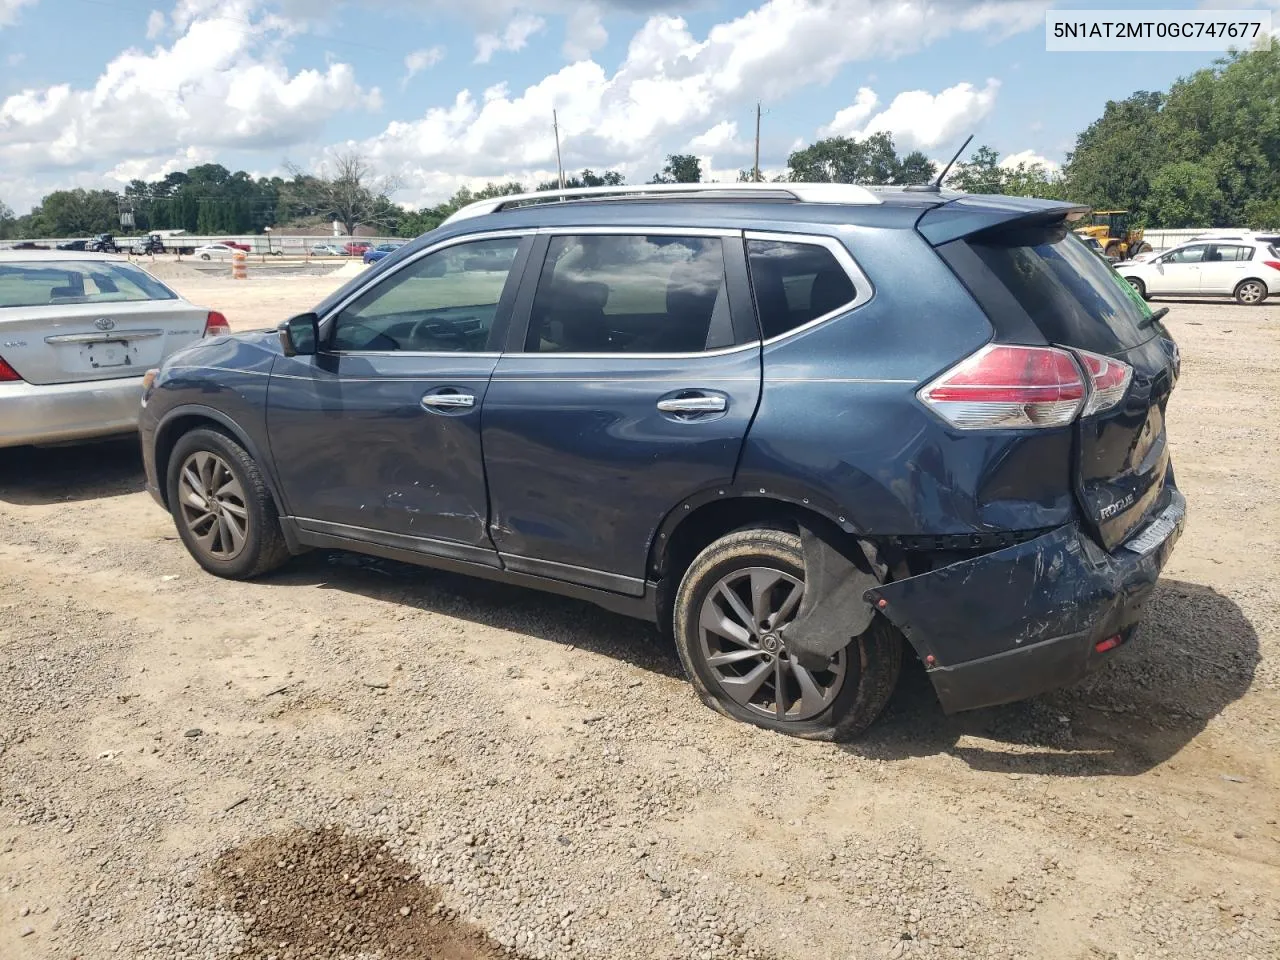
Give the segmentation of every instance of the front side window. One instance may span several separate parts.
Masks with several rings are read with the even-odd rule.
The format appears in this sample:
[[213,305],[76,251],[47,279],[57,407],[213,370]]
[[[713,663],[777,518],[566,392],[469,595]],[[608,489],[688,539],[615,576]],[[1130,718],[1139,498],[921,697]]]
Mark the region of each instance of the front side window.
[[692,353],[734,345],[734,338],[726,289],[722,239],[705,237],[616,235],[553,236],[538,281],[526,345],[528,353]]
[[0,264],[0,307],[24,307],[54,304],[87,304],[177,299],[175,293],[143,271],[129,264],[111,261],[52,261],[8,262]]
[[332,350],[350,352],[481,352],[486,349],[492,324],[521,239],[509,237],[458,244],[430,253],[394,272],[352,301],[337,316],[331,343]]
[[1197,245],[1176,250],[1167,255],[1165,262],[1174,264],[1197,263],[1203,262],[1207,248],[1202,245]]
[[856,298],[857,292],[848,274],[825,246],[789,241],[749,240],[747,246],[752,284],[763,334],[766,339],[780,335],[851,304]]

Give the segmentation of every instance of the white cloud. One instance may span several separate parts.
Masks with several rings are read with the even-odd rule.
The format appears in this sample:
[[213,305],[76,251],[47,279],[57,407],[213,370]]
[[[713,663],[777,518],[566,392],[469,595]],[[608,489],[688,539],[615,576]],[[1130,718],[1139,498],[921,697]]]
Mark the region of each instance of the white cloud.
[[164,12],[157,10],[152,10],[149,14],[146,26],[146,38],[149,40],[154,40],[160,37],[165,30],[167,21]]
[[1061,170],[1061,165],[1032,150],[1028,149],[1004,156],[997,165],[1003,169],[1013,169],[1022,163],[1029,166],[1040,165],[1047,173],[1055,173]]
[[502,51],[513,52],[521,50],[527,45],[529,37],[544,30],[546,25],[542,18],[526,14],[520,14],[510,21],[502,33],[485,33],[477,35],[475,63],[488,63],[496,52]]
[[42,89],[26,89],[0,102],[0,164],[15,173],[107,165],[123,160],[160,156],[191,148],[278,148],[316,137],[329,117],[343,110],[377,108],[381,103],[378,89],[364,90],[356,82],[351,66],[341,63],[289,73],[273,44],[283,29],[270,21],[250,20],[251,0],[216,7],[244,13],[244,17],[209,17],[196,8],[201,0],[187,0],[174,11],[172,23],[184,32],[169,47],[157,46],[149,54],[132,48],[114,57],[91,88],[79,89],[65,83]]
[[737,141],[738,131],[736,122],[722,121],[714,126],[690,140],[688,145],[689,149],[696,150],[716,151],[726,147],[741,148]]
[[831,124],[819,129],[822,136],[838,135],[859,138],[878,132],[890,133],[899,147],[927,149],[945,145],[972,129],[992,111],[1000,82],[990,78],[982,89],[964,81],[933,95],[921,89],[897,94],[885,109],[873,115],[879,99],[868,87],[859,90],[855,103],[837,113]]
[[[758,99],[771,100],[832,79],[850,61],[906,55],[958,31],[980,31],[982,35],[1039,25],[1046,3],[1040,0],[901,0],[887,7],[876,0],[768,0],[757,9],[713,27],[700,39],[679,16],[654,15],[633,35],[621,65],[612,74],[590,59],[568,64],[521,91],[491,90],[480,100],[468,89],[414,119],[390,123],[381,133],[355,145],[379,165],[400,176],[408,188],[428,192],[465,175],[481,180],[507,177],[530,181],[556,163],[550,112],[558,110],[566,170],[586,166],[622,169],[632,178],[646,179],[661,166],[661,157],[675,145],[709,133],[727,116],[746,111]],[[934,96],[923,92],[898,97],[878,114],[863,108],[867,116],[850,115],[872,130],[889,125],[910,144],[941,143],[989,111],[997,86],[994,82],[981,90],[964,83]]]
[[583,3],[573,8],[567,17],[566,36],[562,49],[565,56],[572,61],[586,59],[596,49],[607,43],[608,35],[602,21],[602,11],[595,3]]
[[37,0],[0,0],[0,28],[14,24],[18,18],[20,8],[26,6],[34,4]]
[[205,148],[190,147],[175,152],[167,157],[132,158],[124,160],[103,174],[104,179],[115,181],[122,187],[135,179],[149,181],[161,178],[172,172],[183,171],[200,164],[216,162],[215,151]]
[[874,91],[867,87],[863,87],[858,90],[853,104],[838,111],[830,124],[819,129],[819,134],[824,137],[837,136],[852,136],[860,134],[863,127],[870,118],[879,102],[879,98]]
[[439,46],[412,51],[403,59],[406,72],[402,82],[405,83],[414,76],[438,63],[443,59],[445,52],[443,47]]

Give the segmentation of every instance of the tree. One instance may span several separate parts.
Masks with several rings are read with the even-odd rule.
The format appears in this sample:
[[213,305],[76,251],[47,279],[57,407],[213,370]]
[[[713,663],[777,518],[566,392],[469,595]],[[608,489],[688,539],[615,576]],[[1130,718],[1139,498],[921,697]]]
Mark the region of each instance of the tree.
[[922,173],[933,168],[924,155],[916,151],[900,161],[891,134],[880,132],[861,139],[842,137],[826,138],[792,153],[788,159],[788,180],[795,182],[829,182],[874,184],[878,185],[922,182]]
[[702,176],[701,164],[699,158],[693,155],[681,155],[673,154],[667,156],[665,165],[660,173],[656,174],[650,182],[655,184],[662,183],[696,183],[701,182]]
[[968,161],[959,163],[954,166],[947,180],[947,184],[955,189],[970,193],[997,194],[1004,192],[1004,172],[999,166],[999,153],[985,145],[980,147],[971,154]]
[[518,194],[526,192],[525,187],[518,182],[498,183],[489,182],[484,188],[473,191],[465,186],[461,188],[448,200],[433,207],[420,209],[415,213],[401,214],[398,226],[398,235],[404,237],[415,237],[434,229],[455,212],[470,203],[485,199]]
[[41,205],[41,218],[46,229],[55,236],[73,236],[117,231],[119,224],[119,196],[112,191],[102,190],[93,191],[77,188],[72,190],[54,191],[44,198]]
[[[612,186],[619,186],[625,184],[625,177],[618,171],[607,171],[598,175],[588,168],[583,170],[580,175],[566,178],[565,188]],[[559,189],[559,180],[555,179],[539,183],[535,190],[542,191]]]
[[0,201],[0,239],[9,239],[13,237],[16,220],[12,209],[2,201]]
[[1149,175],[1159,168],[1162,145],[1157,142],[1158,117],[1165,98],[1162,93],[1140,91],[1121,101],[1108,101],[1102,116],[1078,136],[1075,148],[1067,157],[1066,175],[1072,198],[1096,207],[1127,209],[1137,212],[1143,210],[1150,187]]
[[344,152],[335,156],[331,165],[322,167],[319,173],[308,175],[295,165],[288,165],[300,198],[319,214],[340,221],[348,236],[354,236],[355,228],[362,224],[394,228],[399,215],[398,209],[389,199],[389,194],[399,188],[399,180],[393,177],[375,177],[370,164],[356,152]]
[[895,183],[908,184],[923,184],[931,182],[936,176],[937,170],[935,164],[922,152],[917,150],[911,152],[901,159],[895,177]]
[[1161,225],[1173,228],[1194,227],[1219,222],[1221,218],[1218,214],[1224,199],[1212,171],[1191,161],[1178,161],[1164,166],[1151,182],[1148,204],[1149,209],[1159,211]]

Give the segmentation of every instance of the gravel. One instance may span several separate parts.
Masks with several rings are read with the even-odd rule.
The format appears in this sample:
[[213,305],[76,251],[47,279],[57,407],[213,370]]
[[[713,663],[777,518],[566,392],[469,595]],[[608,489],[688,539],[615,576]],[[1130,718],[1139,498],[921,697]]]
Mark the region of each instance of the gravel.
[[[886,716],[858,743],[842,746],[794,741],[729,722],[700,706],[679,674],[677,657],[646,627],[582,604],[350,555],[312,553],[263,582],[230,584],[201,573],[140,486],[135,449],[127,444],[8,454],[0,465],[0,947],[0,957],[164,958],[429,956],[442,960],[511,956],[563,960],[982,958],[1260,960],[1280,955],[1280,682],[1276,543],[1278,511],[1275,420],[1262,412],[1280,387],[1280,354],[1265,310],[1178,306],[1201,325],[1178,329],[1185,371],[1169,417],[1179,480],[1191,503],[1191,521],[1137,638],[1103,671],[1070,690],[1007,708],[945,718],[919,668],[908,669]],[[1219,361],[1245,356],[1244,374]]]

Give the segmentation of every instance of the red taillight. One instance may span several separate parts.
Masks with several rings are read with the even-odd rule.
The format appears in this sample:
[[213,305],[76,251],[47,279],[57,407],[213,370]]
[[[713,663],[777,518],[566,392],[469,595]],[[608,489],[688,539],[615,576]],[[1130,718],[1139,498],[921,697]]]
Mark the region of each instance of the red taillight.
[[8,382],[21,381],[22,377],[0,356],[0,382]]
[[1088,391],[1071,353],[1057,348],[990,344],[967,358],[919,391],[919,398],[945,420],[960,429],[993,429],[1055,427],[1070,423],[1083,406]]
[[229,323],[224,315],[217,311],[209,311],[203,333],[203,337],[209,337],[225,335],[230,333]]
[[1117,634],[1096,643],[1095,648],[1096,652],[1101,653],[1107,652],[1121,645],[1122,639],[1121,635]]
[[1280,271],[1280,261],[1263,261],[1265,265],[1276,270]]
[[1091,381],[1090,394],[1081,415],[1087,416],[1110,409],[1121,401],[1127,390],[1132,377],[1133,370],[1129,365],[1121,361],[1081,350],[1075,351]]

